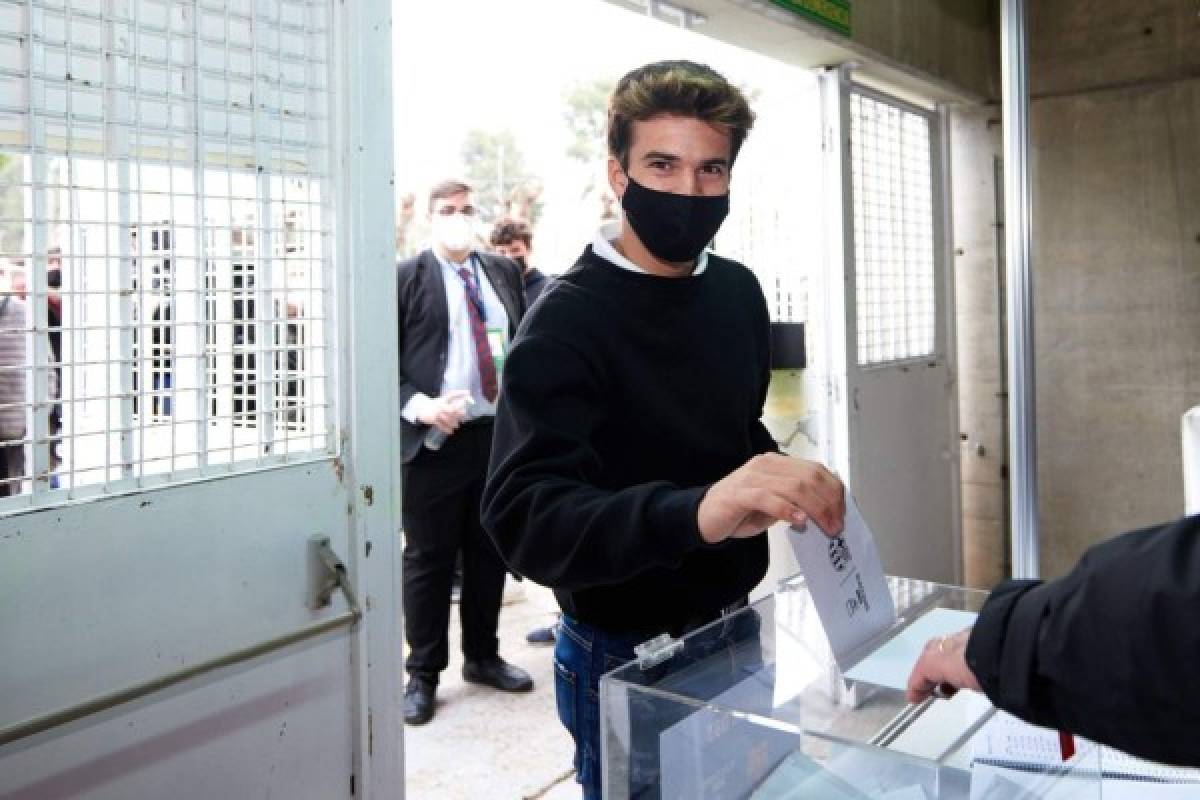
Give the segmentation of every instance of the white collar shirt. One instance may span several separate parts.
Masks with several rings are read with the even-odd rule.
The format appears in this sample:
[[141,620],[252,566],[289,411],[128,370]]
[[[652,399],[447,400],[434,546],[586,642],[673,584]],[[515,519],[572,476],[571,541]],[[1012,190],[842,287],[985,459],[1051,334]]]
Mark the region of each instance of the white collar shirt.
[[[630,271],[647,274],[646,270],[635,264],[616,250],[614,243],[620,236],[620,221],[615,221],[603,225],[593,240],[592,247],[594,253],[617,266]],[[707,267],[708,250],[704,249],[697,258],[694,268],[689,277],[698,276],[704,272]]]
[[503,304],[491,284],[479,258],[472,253],[463,264],[454,264],[433,251],[441,267],[446,296],[448,316],[448,342],[445,369],[440,394],[456,390],[468,390],[471,394],[473,403],[468,417],[492,416],[495,412],[495,403],[486,399],[483,394],[471,324],[467,293],[458,270],[465,266],[473,281],[477,277],[483,298],[485,314],[485,328],[502,330],[506,343],[509,326],[508,316]]

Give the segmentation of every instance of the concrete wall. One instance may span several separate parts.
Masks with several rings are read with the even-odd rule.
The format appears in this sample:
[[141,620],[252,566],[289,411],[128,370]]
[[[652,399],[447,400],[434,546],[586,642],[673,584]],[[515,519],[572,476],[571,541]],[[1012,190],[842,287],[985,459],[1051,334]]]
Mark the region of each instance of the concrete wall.
[[1149,0],[1136,4],[1113,0],[1059,0],[1031,4],[1031,138],[1033,149],[1035,304],[1040,507],[1043,575],[1065,572],[1089,544],[1122,530],[1161,521],[1183,512],[1179,415],[1200,401],[1200,2],[1196,0]]
[[950,117],[951,149],[951,208],[954,225],[955,315],[959,400],[961,498],[964,582],[971,587],[989,588],[1006,575],[1009,563],[1006,520],[1005,431],[1003,424],[1004,384],[1000,324],[1003,281],[997,252],[1003,238],[997,225],[1002,209],[996,198],[996,164],[1000,150],[1000,114],[998,108],[954,109]]
[[[999,8],[997,0],[859,0],[853,3],[850,37],[846,36],[778,6],[752,0],[682,0],[676,4],[705,15],[705,22],[695,29],[698,33],[804,68],[830,66],[853,61],[878,80],[934,100],[997,100],[1000,92],[999,63]],[[639,13],[645,13],[645,0],[605,0],[609,3]]]
[[858,44],[903,66],[914,69],[964,89],[982,98],[998,100],[1000,95],[999,3],[994,0],[888,0],[888,2],[858,2],[853,4],[852,38]]

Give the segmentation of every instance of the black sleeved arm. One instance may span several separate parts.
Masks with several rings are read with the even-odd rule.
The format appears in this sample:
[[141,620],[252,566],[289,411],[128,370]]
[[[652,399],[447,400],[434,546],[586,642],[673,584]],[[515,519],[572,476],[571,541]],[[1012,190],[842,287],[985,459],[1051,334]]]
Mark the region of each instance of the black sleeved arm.
[[681,488],[662,480],[615,490],[604,489],[596,447],[605,413],[598,403],[607,395],[603,382],[585,355],[559,341],[540,335],[525,335],[514,348],[505,367],[505,383],[497,413],[489,477],[483,499],[483,523],[511,569],[555,589],[576,590],[623,581],[653,566],[676,566],[689,551],[704,545],[697,528],[697,511],[707,487]]
[[405,322],[411,311],[412,296],[414,291],[415,271],[415,260],[402,263],[397,267],[397,296],[398,318],[397,332],[398,338],[398,347],[397,351],[401,356],[401,366],[399,376],[399,410],[403,410],[411,399],[419,390],[404,370],[405,336]]
[[1092,547],[1069,574],[1053,582],[1010,581],[995,589],[980,614],[967,646],[967,662],[993,704],[1035,724],[1062,729],[1149,759],[1200,767],[1200,621],[1200,515],[1165,525],[1125,534]]

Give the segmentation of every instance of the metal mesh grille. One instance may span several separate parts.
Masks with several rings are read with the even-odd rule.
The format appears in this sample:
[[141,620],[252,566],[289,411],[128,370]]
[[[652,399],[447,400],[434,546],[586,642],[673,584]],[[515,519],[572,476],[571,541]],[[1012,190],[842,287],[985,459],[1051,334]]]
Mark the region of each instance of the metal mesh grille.
[[933,355],[935,348],[935,271],[930,118],[853,91],[851,95],[851,148],[854,212],[857,354],[859,366],[864,366]]
[[334,446],[330,343],[332,190],[329,184],[329,7],[325,0],[0,0],[0,298],[0,439],[1,494],[76,496],[256,466],[327,452]]

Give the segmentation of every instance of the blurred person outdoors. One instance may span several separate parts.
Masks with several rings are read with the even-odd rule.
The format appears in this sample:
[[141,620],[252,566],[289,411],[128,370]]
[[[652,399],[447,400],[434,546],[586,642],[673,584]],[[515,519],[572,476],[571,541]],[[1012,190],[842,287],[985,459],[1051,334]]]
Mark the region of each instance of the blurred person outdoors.
[[61,248],[53,247],[48,251],[47,262],[47,294],[48,336],[51,359],[55,365],[53,385],[55,392],[49,418],[50,452],[50,488],[59,488],[59,479],[57,470],[61,463],[60,447],[61,443],[63,405],[61,401],[63,352],[62,347],[63,334],[62,330],[63,318],[62,283],[63,262]]
[[449,179],[436,185],[428,197],[433,246],[398,264],[399,348],[403,525],[404,529],[403,588],[408,681],[403,701],[406,724],[421,725],[433,718],[439,674],[448,664],[448,628],[455,560],[461,554],[463,576],[459,607],[462,623],[463,679],[503,691],[524,692],[533,689],[530,674],[499,657],[497,627],[507,570],[495,546],[482,529],[478,512],[490,453],[495,406],[501,391],[499,379],[507,349],[526,308],[520,272],[514,261],[475,249],[478,213],[469,184]]
[[414,192],[404,192],[397,197],[396,249],[401,258],[408,258],[417,252],[416,242],[417,238],[414,232],[414,225],[416,218],[416,199]]
[[490,243],[495,252],[512,260],[521,268],[527,307],[530,308],[546,287],[547,277],[533,266],[533,232],[528,222],[518,219],[506,218],[497,222],[491,234]]
[[[27,378],[31,365],[27,346],[30,321],[27,272],[23,261],[13,259],[9,264],[0,299],[0,361],[3,374],[0,378],[0,440],[8,443],[3,446],[3,484],[0,488],[0,497],[20,493],[27,470],[26,457],[23,441],[28,433],[25,408],[29,401],[27,394]],[[49,250],[47,256],[47,326],[48,357],[54,366],[46,371],[46,397],[51,403],[48,420],[48,474],[29,477],[46,479],[50,488],[58,488],[58,477],[55,473],[60,463],[58,438],[62,428],[61,384],[62,301],[61,294],[61,251],[56,247]]]
[[22,493],[25,472],[26,394],[26,356],[27,328],[26,305],[22,291],[24,284],[22,263],[9,260],[0,276],[0,496],[10,496]]

